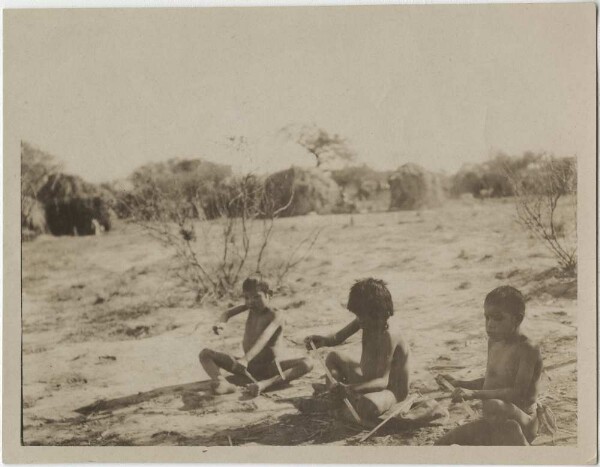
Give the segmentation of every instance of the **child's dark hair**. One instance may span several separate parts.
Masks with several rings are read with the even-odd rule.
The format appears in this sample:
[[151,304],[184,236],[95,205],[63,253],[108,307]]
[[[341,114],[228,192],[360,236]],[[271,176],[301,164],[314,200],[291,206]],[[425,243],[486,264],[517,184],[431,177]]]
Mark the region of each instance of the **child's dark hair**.
[[361,313],[373,313],[378,314],[384,317],[386,321],[394,314],[392,297],[384,281],[372,278],[365,278],[354,283],[350,290],[347,308],[354,314]]
[[273,292],[270,288],[269,285],[266,281],[261,278],[257,277],[248,277],[243,281],[242,288],[243,292],[262,292],[269,296],[273,296]]
[[484,302],[484,306],[489,305],[498,305],[507,311],[515,315],[520,323],[523,321],[525,313],[525,299],[521,292],[512,286],[501,286],[491,291],[486,297]]

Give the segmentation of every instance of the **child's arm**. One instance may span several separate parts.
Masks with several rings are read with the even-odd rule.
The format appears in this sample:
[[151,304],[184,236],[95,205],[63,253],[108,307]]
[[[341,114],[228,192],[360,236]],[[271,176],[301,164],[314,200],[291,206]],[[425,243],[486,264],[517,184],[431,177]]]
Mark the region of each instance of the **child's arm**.
[[367,393],[389,389],[392,391],[398,400],[404,400],[408,394],[409,388],[409,379],[408,350],[402,344],[398,344],[395,350],[386,374],[381,377],[361,383],[349,385],[348,387],[355,392],[360,393]]
[[354,319],[354,320],[339,331],[329,337],[331,344],[329,345],[336,346],[341,344],[344,342],[351,336],[360,330],[360,327],[358,319]]
[[473,390],[478,390],[482,389],[485,381],[484,377],[472,380],[457,380],[455,386]]
[[247,305],[243,304],[241,304],[233,307],[223,312],[220,317],[220,322],[225,323],[232,317],[243,312],[248,310],[248,309]]
[[521,357],[515,380],[514,386],[510,387],[484,390],[484,389],[473,390],[458,388],[453,394],[453,398],[458,399],[480,399],[484,400],[491,399],[498,399],[510,402],[517,402],[526,398],[531,384],[536,364],[540,360],[539,349],[529,346],[523,348],[523,353]]
[[252,347],[246,353],[243,358],[244,362],[249,362],[259,354],[263,350],[275,333],[282,329],[282,322],[276,315],[270,324],[269,324],[258,338]]
[[339,331],[333,334],[326,336],[313,335],[309,336],[305,339],[305,342],[307,349],[311,350],[310,341],[314,343],[316,348],[334,346],[339,345],[352,335],[356,333],[360,328],[359,321],[355,319]]
[[224,324],[227,323],[230,318],[249,309],[245,304],[241,304],[231,308],[225,311],[220,315],[218,323],[213,326],[213,333],[218,334],[224,328]]
[[438,375],[448,381],[451,385],[457,388],[463,388],[473,390],[482,389],[484,384],[485,378],[480,378],[472,380],[458,380],[449,375],[444,374]]

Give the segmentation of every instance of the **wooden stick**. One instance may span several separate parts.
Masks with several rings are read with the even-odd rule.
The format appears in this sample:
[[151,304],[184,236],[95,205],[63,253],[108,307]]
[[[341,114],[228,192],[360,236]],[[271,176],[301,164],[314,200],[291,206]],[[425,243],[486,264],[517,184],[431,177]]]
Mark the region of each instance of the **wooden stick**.
[[369,438],[391,419],[397,415],[408,411],[417,399],[417,395],[411,395],[389,415],[380,423],[368,433],[362,436],[358,441],[363,442]]
[[[321,356],[317,351],[317,349],[312,340],[309,341],[314,354],[316,354],[318,359],[322,366],[328,379],[329,379],[332,384],[336,384],[337,382],[327,367],[324,361]],[[343,401],[357,423],[363,423],[359,415],[350,402],[347,397],[343,397]]]
[[577,359],[571,359],[566,361],[549,365],[544,368],[544,370],[549,371],[577,362]]
[[258,384],[258,382],[250,373],[247,368],[244,368],[245,375],[255,384]]
[[367,440],[371,436],[377,431],[385,424],[393,418],[399,414],[409,412],[412,407],[416,403],[426,402],[433,400],[438,401],[450,398],[452,395],[444,394],[439,394],[439,391],[430,391],[434,393],[438,393],[437,395],[430,395],[426,397],[418,397],[415,395],[410,396],[406,400],[401,402],[399,406],[395,409],[378,425],[370,432],[359,439],[360,442]]
[[275,363],[278,371],[283,381],[286,381],[286,379],[281,367],[279,360],[276,357],[275,359]]
[[[453,385],[442,376],[440,376],[442,375],[438,376],[438,380],[444,387],[450,391],[453,391],[456,387]],[[477,416],[473,409],[470,406],[467,402],[463,400],[461,403],[462,406],[471,418],[476,418]]]

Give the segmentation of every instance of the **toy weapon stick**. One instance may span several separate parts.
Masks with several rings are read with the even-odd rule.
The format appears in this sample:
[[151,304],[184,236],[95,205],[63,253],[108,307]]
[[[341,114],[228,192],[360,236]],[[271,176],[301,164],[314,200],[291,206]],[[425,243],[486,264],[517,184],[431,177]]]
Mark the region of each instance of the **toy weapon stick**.
[[[329,379],[332,384],[336,384],[337,382],[327,367],[321,356],[317,351],[317,349],[312,340],[309,341],[314,354],[316,354],[318,359],[322,366],[328,379]],[[346,396],[345,398],[344,396],[343,401],[357,423],[362,423],[361,419],[359,415],[354,408]]]
[[[442,375],[438,376],[438,380],[447,390],[452,391],[455,389],[455,386],[453,385],[442,376],[440,376]],[[471,418],[476,418],[477,415],[467,402],[463,400],[461,404],[465,410]]]
[[235,365],[239,365],[241,367],[243,372],[254,384],[258,384],[258,382],[251,374],[246,367],[239,362],[240,361],[235,361]]
[[413,404],[433,400],[437,401],[450,398],[450,395],[443,395],[422,397],[416,395],[412,395],[400,403],[382,422],[365,435],[364,435],[358,440],[361,442],[365,441],[369,438],[383,426],[387,423],[393,418],[400,414],[404,414],[410,411]]
[[279,360],[276,357],[275,359],[275,363],[278,371],[283,381],[286,381],[286,379],[281,367]]
[[408,411],[417,398],[417,396],[413,394],[405,400],[394,410],[380,423],[368,433],[362,436],[359,440],[361,442],[365,441],[369,438],[384,425],[397,415]]
[[255,384],[258,384],[258,382],[250,373],[247,368],[244,368],[245,375]]

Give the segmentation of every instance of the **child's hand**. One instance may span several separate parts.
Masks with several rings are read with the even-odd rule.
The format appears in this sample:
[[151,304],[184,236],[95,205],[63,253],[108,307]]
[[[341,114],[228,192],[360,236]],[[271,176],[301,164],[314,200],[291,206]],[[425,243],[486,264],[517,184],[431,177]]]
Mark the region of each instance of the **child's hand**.
[[223,331],[225,327],[225,323],[220,322],[220,323],[215,324],[212,329],[215,334],[218,335]]
[[241,366],[246,370],[248,366],[248,362],[245,356],[241,356],[243,357],[236,358],[236,364]]
[[316,335],[307,336],[304,340],[305,345],[308,350],[312,350],[311,344],[310,344],[312,340],[312,342],[316,348],[320,348],[326,346],[326,338],[322,336]]
[[337,397],[342,398],[349,397],[347,396],[352,395],[352,391],[350,387],[344,383],[336,382],[335,384],[331,386],[330,391],[330,393]]
[[456,388],[452,393],[451,397],[453,402],[459,402],[474,399],[474,391],[468,389],[462,388]]

